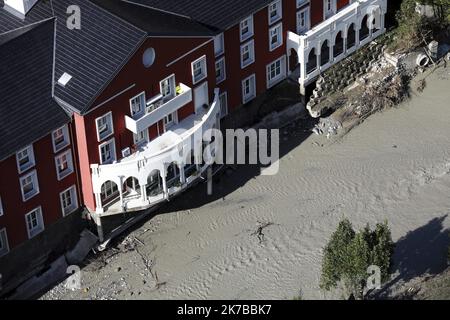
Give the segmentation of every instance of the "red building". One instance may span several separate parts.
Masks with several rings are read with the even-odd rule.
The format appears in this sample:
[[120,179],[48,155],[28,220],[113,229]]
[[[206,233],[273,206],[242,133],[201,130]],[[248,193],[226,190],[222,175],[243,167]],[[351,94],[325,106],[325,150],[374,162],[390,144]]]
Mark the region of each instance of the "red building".
[[[252,101],[255,97],[281,82],[289,75],[297,75],[301,91],[325,70],[384,32],[384,16],[386,12],[386,0],[230,0],[226,1],[98,0],[59,0],[54,2],[34,0],[0,0],[0,49],[8,55],[11,45],[28,41],[37,46],[38,35],[48,40],[46,56],[34,63],[52,76],[46,83],[23,70],[15,70],[12,66],[26,67],[27,57],[9,56],[12,62],[1,66],[1,79],[10,82],[11,74],[17,85],[6,90],[12,98],[0,97],[1,124],[15,127],[11,134],[2,136],[0,171],[4,180],[0,186],[0,256],[35,235],[26,228],[37,220],[41,231],[56,220],[83,206],[100,228],[102,218],[119,213],[146,210],[172,198],[191,186],[207,168],[193,146],[199,143],[195,134],[211,128],[219,128],[221,118]],[[37,110],[30,114],[24,110],[28,120],[15,128],[17,123],[11,116],[18,111],[11,107],[18,95]],[[28,199],[23,196],[23,177],[29,175],[40,191]],[[44,84],[46,97],[36,96],[34,90],[23,91],[23,82]],[[28,169],[20,170],[22,156],[32,160]],[[18,143],[16,130],[30,133]],[[69,211],[64,204],[69,193],[71,206]],[[69,171],[61,175],[57,170],[68,167]],[[41,102],[49,100],[50,107],[43,107]],[[63,146],[55,147],[55,141],[62,140]],[[39,215],[29,216],[37,207]],[[42,31],[43,26],[57,28]],[[102,228],[98,235],[103,239]],[[58,121],[52,120],[58,114]]]

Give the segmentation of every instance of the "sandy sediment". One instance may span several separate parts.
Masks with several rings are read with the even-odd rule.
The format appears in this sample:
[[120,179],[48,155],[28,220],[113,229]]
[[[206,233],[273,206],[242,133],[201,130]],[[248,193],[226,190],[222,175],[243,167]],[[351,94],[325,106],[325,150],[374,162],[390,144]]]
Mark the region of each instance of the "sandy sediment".
[[[238,168],[214,184],[214,196],[207,197],[205,184],[196,188],[164,208],[161,213],[131,233],[128,239],[137,238],[136,250],[120,253],[109,259],[107,265],[99,269],[91,265],[82,270],[82,290],[70,291],[58,286],[43,298],[182,299],[291,299],[300,295],[305,299],[328,298],[342,298],[338,292],[324,293],[318,287],[321,268],[322,249],[342,217],[348,217],[357,228],[387,220],[397,244],[394,287],[417,276],[436,273],[446,268],[447,231],[450,226],[450,146],[450,90],[449,69],[440,69],[428,78],[426,90],[420,94],[413,93],[412,99],[398,108],[375,115],[338,141],[329,142],[323,137],[311,135],[309,129],[296,125],[289,126],[281,132],[283,156],[280,163],[280,173],[274,176],[259,176],[259,168],[248,166]],[[255,232],[260,224],[273,223],[263,229],[264,237],[262,243]]]

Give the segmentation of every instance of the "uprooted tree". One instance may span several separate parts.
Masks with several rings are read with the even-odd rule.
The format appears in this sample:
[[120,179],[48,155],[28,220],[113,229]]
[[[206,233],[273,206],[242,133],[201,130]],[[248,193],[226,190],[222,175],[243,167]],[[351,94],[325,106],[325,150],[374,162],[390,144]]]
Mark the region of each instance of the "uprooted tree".
[[357,233],[353,229],[352,225],[348,219],[344,219],[339,224],[337,229],[333,234],[329,242],[324,250],[324,255],[322,263],[322,271],[320,287],[325,290],[330,290],[339,286],[342,286],[346,294],[351,295],[358,299],[363,299],[367,293],[367,282],[370,275],[369,272],[371,266],[376,266],[380,271],[381,284],[389,280],[392,263],[392,258],[394,250],[394,245],[387,222],[376,225],[375,229],[371,230],[369,226]]

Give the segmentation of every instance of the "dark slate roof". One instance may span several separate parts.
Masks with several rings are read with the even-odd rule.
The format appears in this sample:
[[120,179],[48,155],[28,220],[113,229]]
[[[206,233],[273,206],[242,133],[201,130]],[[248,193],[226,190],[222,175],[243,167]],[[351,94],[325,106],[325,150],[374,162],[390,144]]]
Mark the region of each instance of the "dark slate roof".
[[[96,98],[120,70],[144,40],[146,36],[146,32],[96,5],[88,0],[40,0],[27,15],[23,21],[5,10],[0,9],[0,33],[10,31],[53,16],[57,17],[56,60],[55,81],[59,79],[65,71],[73,77],[65,87],[55,84],[55,96],[66,103],[76,111],[83,113],[87,112]],[[66,27],[67,9],[71,5],[78,5],[81,10],[81,30],[71,30]],[[3,0],[0,0],[0,6],[3,7]]]
[[70,121],[70,118],[52,98],[54,42],[55,19],[52,18],[0,35],[0,145],[0,160],[7,158],[16,151],[36,141]]
[[189,18],[180,16],[175,14],[168,13],[134,4],[120,0],[92,0],[93,2],[120,17],[128,21],[134,25],[147,32],[148,36],[177,36],[206,37],[213,36],[216,32],[210,28],[203,25]]
[[257,11],[269,5],[274,0],[186,0],[126,0],[128,1],[166,12],[170,12],[181,16],[188,17],[213,29],[225,30],[230,27],[236,24],[244,18]]

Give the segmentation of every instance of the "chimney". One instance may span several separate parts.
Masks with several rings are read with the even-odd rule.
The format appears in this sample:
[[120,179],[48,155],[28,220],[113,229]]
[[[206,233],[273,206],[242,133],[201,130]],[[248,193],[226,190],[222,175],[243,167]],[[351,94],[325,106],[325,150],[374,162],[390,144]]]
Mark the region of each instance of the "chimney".
[[4,4],[4,9],[13,14],[23,19],[26,15],[39,0],[4,0],[5,6]]

